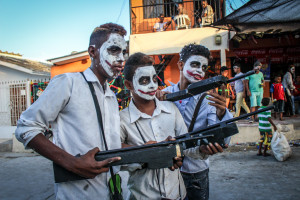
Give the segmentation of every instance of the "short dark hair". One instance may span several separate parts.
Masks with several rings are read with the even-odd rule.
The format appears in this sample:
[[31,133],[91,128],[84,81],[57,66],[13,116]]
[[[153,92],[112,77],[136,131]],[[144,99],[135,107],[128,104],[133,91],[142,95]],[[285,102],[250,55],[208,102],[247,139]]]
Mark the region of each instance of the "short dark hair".
[[111,33],[117,33],[121,35],[121,36],[125,36],[127,33],[123,26],[113,23],[105,23],[107,24],[99,25],[101,26],[95,28],[90,37],[90,39],[89,46],[93,45],[97,48],[101,47],[102,45],[108,38]]
[[254,64],[254,67],[258,66],[262,66],[262,63],[261,62],[257,60]]
[[275,74],[274,78],[280,77],[281,79],[281,74]]
[[237,66],[238,68],[242,68],[241,67],[240,63],[237,63],[233,64],[233,66]]
[[124,70],[123,72],[125,80],[132,81],[134,74],[137,68],[145,66],[153,65],[154,62],[153,58],[143,53],[139,52],[138,53],[132,54],[128,59],[125,64]]
[[263,98],[261,102],[263,106],[265,106],[269,105],[270,102],[270,98]]
[[195,55],[199,55],[203,56],[208,59],[209,59],[210,55],[210,52],[205,46],[193,44],[189,44],[185,46],[184,46],[180,52],[179,54],[180,56],[180,61],[185,62],[190,56]]

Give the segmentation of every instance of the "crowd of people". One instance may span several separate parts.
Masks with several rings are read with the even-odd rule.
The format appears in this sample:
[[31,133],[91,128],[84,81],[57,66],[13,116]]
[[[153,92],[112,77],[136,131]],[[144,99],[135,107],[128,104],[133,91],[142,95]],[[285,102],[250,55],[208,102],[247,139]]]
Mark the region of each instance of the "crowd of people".
[[[223,148],[228,146],[230,142],[230,137],[224,139],[225,146],[215,143],[203,144],[184,150],[184,157],[173,157],[173,164],[170,168],[150,169],[142,163],[129,164],[122,166],[108,167],[108,164],[122,160],[119,156],[100,161],[96,161],[94,157],[99,151],[103,151],[157,143],[165,141],[173,141],[175,137],[193,131],[201,129],[233,117],[227,108],[230,93],[234,93],[230,85],[224,85],[216,91],[211,91],[173,102],[164,101],[164,95],[186,89],[189,85],[205,79],[210,55],[210,50],[201,45],[188,44],[182,48],[179,55],[178,68],[180,72],[179,82],[162,90],[158,90],[158,79],[153,66],[154,62],[152,58],[142,53],[135,53],[128,58],[123,69],[124,53],[126,49],[126,43],[124,39],[126,32],[122,26],[112,23],[108,23],[95,28],[90,37],[88,52],[91,58],[91,66],[82,73],[68,73],[55,76],[38,100],[22,113],[15,133],[18,140],[23,143],[26,148],[31,148],[43,156],[71,172],[85,178],[85,179],[54,184],[56,199],[122,199],[120,178],[117,179],[119,170],[125,170],[129,172],[129,179],[127,185],[129,192],[128,199],[185,199],[194,200],[209,199],[209,155],[223,152]],[[244,100],[246,91],[251,100],[251,110],[257,110],[261,105],[265,106],[270,103],[262,98],[264,79],[259,69],[262,64],[258,62],[253,66],[257,73],[235,83],[237,116],[241,107],[250,112]],[[278,98],[278,112],[282,111],[281,97],[288,98],[293,102],[293,95],[299,85],[299,77],[296,86],[292,86],[294,67],[290,67],[281,84],[278,76],[272,88],[273,98]],[[128,107],[119,112],[115,94],[110,89],[107,80],[118,76],[122,69],[124,75],[126,88],[131,91],[132,98]],[[271,133],[268,125],[268,130],[261,128],[262,142],[265,137],[270,138]],[[53,143],[44,136],[51,126],[53,133]],[[233,67],[237,77],[241,75],[241,67],[238,63]],[[228,67],[222,67],[221,72],[223,76],[228,76]],[[258,120],[270,121],[268,113]],[[260,146],[260,153],[267,157],[266,148],[262,154]],[[281,88],[286,88],[283,95]],[[293,114],[293,106],[290,113]]]

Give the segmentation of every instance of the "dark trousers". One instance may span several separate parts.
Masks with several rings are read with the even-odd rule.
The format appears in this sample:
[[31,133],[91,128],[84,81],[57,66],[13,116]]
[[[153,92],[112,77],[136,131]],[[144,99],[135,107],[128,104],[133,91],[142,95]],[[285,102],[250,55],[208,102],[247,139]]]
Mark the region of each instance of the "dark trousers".
[[206,169],[206,170],[196,173],[193,174],[181,172],[185,185],[187,192],[187,194],[188,200],[208,200],[209,198],[209,169]]
[[285,93],[287,101],[286,104],[286,112],[288,113],[285,113],[291,115],[295,115],[294,105],[293,98],[293,97],[288,95],[287,92]]

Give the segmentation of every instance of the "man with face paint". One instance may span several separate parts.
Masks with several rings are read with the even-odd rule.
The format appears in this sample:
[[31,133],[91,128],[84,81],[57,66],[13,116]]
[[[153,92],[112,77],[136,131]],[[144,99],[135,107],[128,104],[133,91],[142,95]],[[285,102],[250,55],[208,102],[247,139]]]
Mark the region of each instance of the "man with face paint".
[[[109,23],[96,27],[91,35],[88,51],[92,61],[90,67],[82,73],[68,73],[55,76],[38,100],[33,104],[21,115],[16,132],[16,136],[19,141],[24,143],[25,147],[31,148],[55,163],[74,173],[90,179],[59,183],[55,184],[55,191],[56,199],[109,199],[109,190],[107,186],[110,175],[106,164],[119,160],[119,156],[99,162],[95,161],[94,156],[99,150],[104,151],[104,140],[101,134],[92,95],[86,80],[94,86],[96,95],[101,109],[103,121],[103,127],[107,144],[109,149],[121,148],[119,114],[117,101],[114,93],[110,90],[107,79],[118,75],[122,68],[123,56],[123,52],[125,49],[125,41],[123,37],[126,33],[123,27],[116,24]],[[43,134],[51,125],[53,132],[53,143],[48,140]],[[82,155],[79,158],[74,156],[78,154]],[[115,173],[119,168],[114,168]]]
[[[224,120],[232,118],[232,116],[226,108],[225,92],[221,95],[213,92],[209,92],[209,95],[204,98],[202,102],[193,127],[191,125],[192,118],[197,104],[200,101],[202,94],[196,95],[192,97],[177,101],[175,103],[184,119],[185,123],[189,129],[189,131],[193,131],[201,129]],[[200,81],[204,79],[208,64],[208,60],[210,56],[209,50],[202,45],[190,44],[185,46],[184,46],[180,53],[180,61],[177,63],[180,71],[180,82],[174,85],[168,87],[161,92],[158,92],[157,97],[160,97],[166,93],[169,92],[173,93],[187,88],[192,83]],[[181,171],[187,191],[188,200],[200,200],[209,198],[209,159],[203,160],[192,158],[194,157],[185,156]],[[220,145],[216,143],[210,145],[201,145],[199,151],[208,155],[211,155],[223,151]],[[229,140],[225,140],[226,144],[228,144]]]
[[[125,84],[132,94],[132,100],[127,108],[120,112],[121,124],[121,139],[123,147],[133,146],[160,142],[182,134],[186,134],[187,130],[184,121],[177,107],[171,102],[163,102],[156,99],[155,94],[158,87],[157,76],[153,64],[153,59],[145,54],[139,53],[135,53],[129,57],[124,67]],[[139,164],[131,165],[128,168],[130,175],[128,182],[128,186],[130,191],[130,195],[129,199],[184,199],[186,195],[186,191],[182,177],[178,168],[182,165],[182,158],[173,158],[178,162],[175,162],[171,170],[166,168],[164,169],[148,169]],[[201,154],[198,147],[185,150],[185,154],[189,155],[198,159],[202,159],[206,156]]]
[[[262,64],[258,61],[257,60],[254,64],[254,70],[256,70],[256,73],[249,76],[245,77],[245,82],[247,94],[250,98],[250,108],[251,112],[258,110],[261,105],[261,103],[263,96],[264,78],[263,73],[259,71],[261,68]],[[259,120],[255,117],[258,115],[253,115],[252,117],[252,121],[251,119],[250,122],[257,121]]]
[[295,74],[295,67],[294,65],[290,65],[288,68],[288,70],[284,76],[283,79],[282,84],[285,89],[285,93],[287,101],[286,108],[287,106],[287,112],[289,116],[295,117],[295,111],[294,100],[293,91],[295,88],[294,84],[293,86],[293,81]]

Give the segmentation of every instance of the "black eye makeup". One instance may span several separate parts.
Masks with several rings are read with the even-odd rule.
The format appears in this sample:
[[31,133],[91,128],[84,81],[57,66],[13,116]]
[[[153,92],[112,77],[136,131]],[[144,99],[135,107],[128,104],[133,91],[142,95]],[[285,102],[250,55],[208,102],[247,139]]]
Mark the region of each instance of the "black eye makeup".
[[200,62],[196,61],[192,61],[190,64],[191,67],[194,68],[199,68],[201,64]]
[[108,46],[107,51],[111,54],[116,55],[120,53],[122,50],[119,46],[113,45],[109,47]]
[[148,85],[150,82],[150,76],[142,76],[139,80],[139,84],[142,85]]

